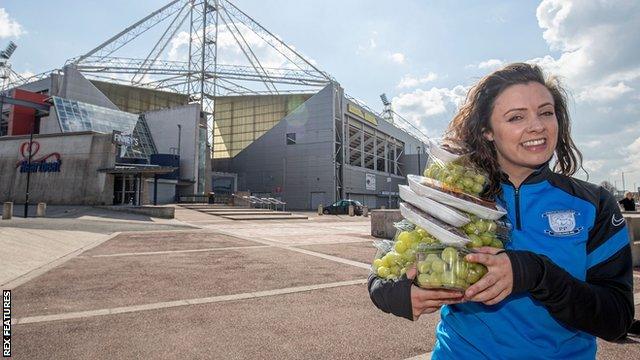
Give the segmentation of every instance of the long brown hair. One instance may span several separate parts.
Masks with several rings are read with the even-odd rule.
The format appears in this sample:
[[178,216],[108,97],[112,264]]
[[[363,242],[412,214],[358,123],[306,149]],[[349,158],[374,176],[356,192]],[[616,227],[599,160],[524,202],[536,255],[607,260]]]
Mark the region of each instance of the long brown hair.
[[486,76],[470,89],[464,103],[449,125],[445,135],[447,142],[453,143],[469,153],[470,160],[478,167],[489,173],[489,184],[484,194],[485,197],[492,198],[501,193],[500,186],[501,173],[494,143],[485,139],[484,134],[487,130],[491,130],[490,117],[493,110],[495,100],[507,87],[518,84],[525,84],[531,82],[537,82],[545,86],[550,92],[554,100],[555,111],[558,122],[558,139],[555,151],[556,161],[553,167],[554,171],[564,175],[572,175],[581,167],[582,155],[571,138],[570,131],[570,118],[567,108],[566,93],[556,77],[547,78],[538,66],[524,63],[512,63]]

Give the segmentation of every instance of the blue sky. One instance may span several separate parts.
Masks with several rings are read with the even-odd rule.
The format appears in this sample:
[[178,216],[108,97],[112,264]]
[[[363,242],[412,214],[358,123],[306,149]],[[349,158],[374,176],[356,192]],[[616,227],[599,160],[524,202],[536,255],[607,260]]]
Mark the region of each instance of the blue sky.
[[[366,1],[346,0],[304,1],[282,0],[235,0],[234,4],[313,61],[337,80],[351,96],[364,101],[375,110],[382,110],[378,95],[384,91],[393,102],[395,110],[418,126],[430,136],[439,137],[468,88],[482,76],[504,64],[517,61],[540,63],[547,71],[560,76],[569,91],[574,137],[582,152],[592,183],[608,180],[622,188],[621,171],[625,171],[626,189],[640,184],[640,2],[628,0],[610,1],[599,0],[587,1],[552,0],[536,1]],[[13,39],[19,46],[11,60],[13,69],[22,73],[37,73],[61,67],[67,59],[84,53],[169,1],[37,1],[1,0],[0,5],[0,48]]]

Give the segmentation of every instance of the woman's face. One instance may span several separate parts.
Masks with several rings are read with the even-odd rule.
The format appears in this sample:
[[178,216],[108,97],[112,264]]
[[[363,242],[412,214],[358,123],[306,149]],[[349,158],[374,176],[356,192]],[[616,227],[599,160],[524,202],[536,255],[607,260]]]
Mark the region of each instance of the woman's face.
[[497,154],[497,158],[502,170],[510,176],[525,177],[536,168],[551,158],[556,148],[558,132],[558,122],[555,114],[553,97],[545,86],[537,82],[509,86],[495,99],[494,106],[490,119],[491,129],[486,131],[484,135],[488,140],[494,142]]

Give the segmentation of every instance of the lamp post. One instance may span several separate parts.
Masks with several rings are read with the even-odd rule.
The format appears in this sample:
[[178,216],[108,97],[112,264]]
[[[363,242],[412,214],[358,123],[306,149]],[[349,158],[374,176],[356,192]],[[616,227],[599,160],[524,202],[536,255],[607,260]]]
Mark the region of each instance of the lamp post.
[[31,129],[28,148],[29,148],[29,151],[27,163],[27,178],[25,195],[24,218],[28,217],[29,195],[30,176],[31,170],[31,166],[30,168],[31,163],[32,153],[32,146],[33,140],[34,124],[32,124]]
[[418,171],[417,175],[420,176],[421,176],[421,146],[419,145],[417,146],[418,162]]

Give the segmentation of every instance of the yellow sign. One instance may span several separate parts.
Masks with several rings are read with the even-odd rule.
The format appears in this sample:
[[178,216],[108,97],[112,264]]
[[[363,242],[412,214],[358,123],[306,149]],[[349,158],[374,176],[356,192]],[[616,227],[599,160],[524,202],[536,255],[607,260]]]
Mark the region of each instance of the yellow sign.
[[376,126],[377,126],[377,118],[372,114],[368,112],[364,112],[363,110],[356,106],[348,102],[347,107],[347,111],[360,117]]
[[374,115],[367,112],[366,111],[364,118],[369,122],[377,126],[377,120],[375,116]]

